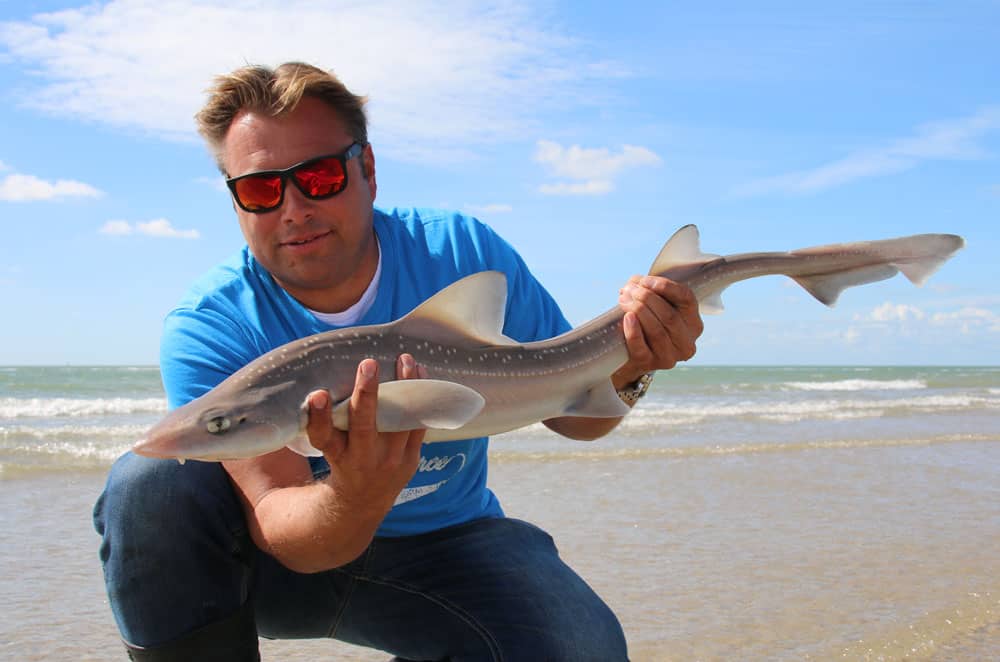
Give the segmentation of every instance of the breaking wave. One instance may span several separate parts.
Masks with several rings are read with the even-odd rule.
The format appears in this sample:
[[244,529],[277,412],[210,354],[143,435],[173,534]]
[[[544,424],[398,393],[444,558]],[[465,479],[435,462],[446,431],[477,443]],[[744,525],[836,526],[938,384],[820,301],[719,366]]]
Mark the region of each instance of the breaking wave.
[[882,391],[927,389],[927,381],[919,379],[876,380],[853,379],[846,380],[809,382],[799,381],[784,382],[783,387],[790,390],[813,391]]
[[162,414],[168,410],[165,398],[128,398],[122,397],[93,399],[71,398],[14,398],[0,398],[0,419],[74,417],[141,414],[147,413]]
[[609,447],[598,444],[574,444],[567,442],[559,447],[543,449],[519,449],[516,440],[491,446],[491,459],[498,461],[536,461],[674,458],[680,459],[702,457],[794,453],[819,450],[854,449],[921,446],[963,443],[995,443],[1000,440],[997,435],[985,434],[957,434],[917,438],[869,439],[841,439],[767,443],[720,444],[689,446],[623,447]]
[[1000,398],[967,393],[955,394],[927,395],[905,398],[774,400],[710,401],[699,404],[684,401],[673,404],[653,401],[638,408],[627,417],[624,424],[637,429],[655,427],[698,424],[709,420],[731,419],[744,421],[793,422],[812,420],[843,420],[889,416],[904,416],[920,413],[954,413],[1000,409]]

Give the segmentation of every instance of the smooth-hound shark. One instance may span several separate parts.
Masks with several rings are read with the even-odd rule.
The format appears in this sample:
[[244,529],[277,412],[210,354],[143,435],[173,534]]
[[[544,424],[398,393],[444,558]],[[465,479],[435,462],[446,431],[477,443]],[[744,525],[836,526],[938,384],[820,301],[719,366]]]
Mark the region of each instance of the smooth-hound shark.
[[[494,435],[559,416],[617,417],[629,412],[611,384],[610,376],[628,359],[622,328],[623,311],[617,307],[582,325],[552,339],[522,344],[502,335],[507,294],[504,274],[489,271],[473,274],[446,287],[405,316],[390,323],[333,330],[292,341],[255,359],[200,397],[168,413],[132,450],[153,457],[214,461],[258,456],[287,446],[304,455],[321,455],[305,438],[305,396],[316,389],[328,389],[334,404],[334,426],[347,430],[347,408],[358,363],[367,356],[379,361],[380,386],[377,407],[377,428],[385,432],[427,427],[426,443]],[[965,244],[960,236],[945,234],[925,234],[886,240],[829,245],[786,252],[751,253],[722,256],[701,253],[697,228],[689,224],[675,233],[662,249],[649,272],[689,285],[703,313],[722,312],[721,292],[734,282],[777,273],[791,277],[821,302],[831,307],[845,288],[884,280],[900,272],[918,286]],[[396,358],[407,351],[426,369],[428,379],[393,380]]]

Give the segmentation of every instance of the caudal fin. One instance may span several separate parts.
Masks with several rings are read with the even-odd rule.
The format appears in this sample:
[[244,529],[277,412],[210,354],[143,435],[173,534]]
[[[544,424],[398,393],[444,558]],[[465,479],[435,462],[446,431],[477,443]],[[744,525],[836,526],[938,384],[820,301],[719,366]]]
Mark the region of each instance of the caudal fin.
[[914,240],[922,239],[934,245],[935,251],[919,258],[892,262],[913,284],[920,286],[948,260],[966,245],[962,237],[955,235],[918,235]]
[[[864,247],[866,253],[884,257],[884,262],[849,270],[792,277],[818,300],[829,306],[833,306],[843,291],[848,288],[887,279],[901,272],[914,284],[920,286],[949,259],[966,244],[961,236],[946,234],[925,234],[897,239],[867,242],[853,246]],[[832,246],[792,251],[793,255],[819,254],[824,251],[831,252]]]

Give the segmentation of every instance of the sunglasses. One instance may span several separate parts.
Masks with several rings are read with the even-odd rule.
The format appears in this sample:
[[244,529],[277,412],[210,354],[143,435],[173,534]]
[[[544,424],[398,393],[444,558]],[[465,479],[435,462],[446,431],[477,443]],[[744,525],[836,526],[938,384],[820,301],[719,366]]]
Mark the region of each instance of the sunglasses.
[[225,180],[239,208],[251,213],[263,213],[272,211],[282,206],[286,182],[290,178],[305,197],[314,200],[331,198],[344,190],[348,185],[347,162],[362,153],[364,147],[359,143],[354,143],[341,154],[328,155],[312,158],[285,169],[256,172]]

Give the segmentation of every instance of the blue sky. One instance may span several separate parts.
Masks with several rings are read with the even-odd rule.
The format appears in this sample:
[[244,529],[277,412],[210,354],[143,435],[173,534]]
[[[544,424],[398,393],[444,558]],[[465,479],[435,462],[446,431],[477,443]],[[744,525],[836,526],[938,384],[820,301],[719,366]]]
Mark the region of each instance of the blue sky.
[[1000,4],[993,2],[714,2],[464,2],[449,0],[215,2],[120,0],[109,2],[0,2],[0,302],[0,364],[155,364],[162,318],[194,278],[243,245],[229,198],[191,120],[213,75],[245,64],[305,60],[336,71],[356,92],[368,94],[381,206],[443,206],[475,213],[512,242],[576,324],[609,308],[629,274],[644,272],[668,235],[687,222],[700,226],[704,251],[725,254],[933,232],[961,233],[969,245],[919,290],[901,278],[848,291],[831,311],[779,276],[737,284],[725,294],[726,314],[708,319],[695,364],[1000,364],[1000,231]]

